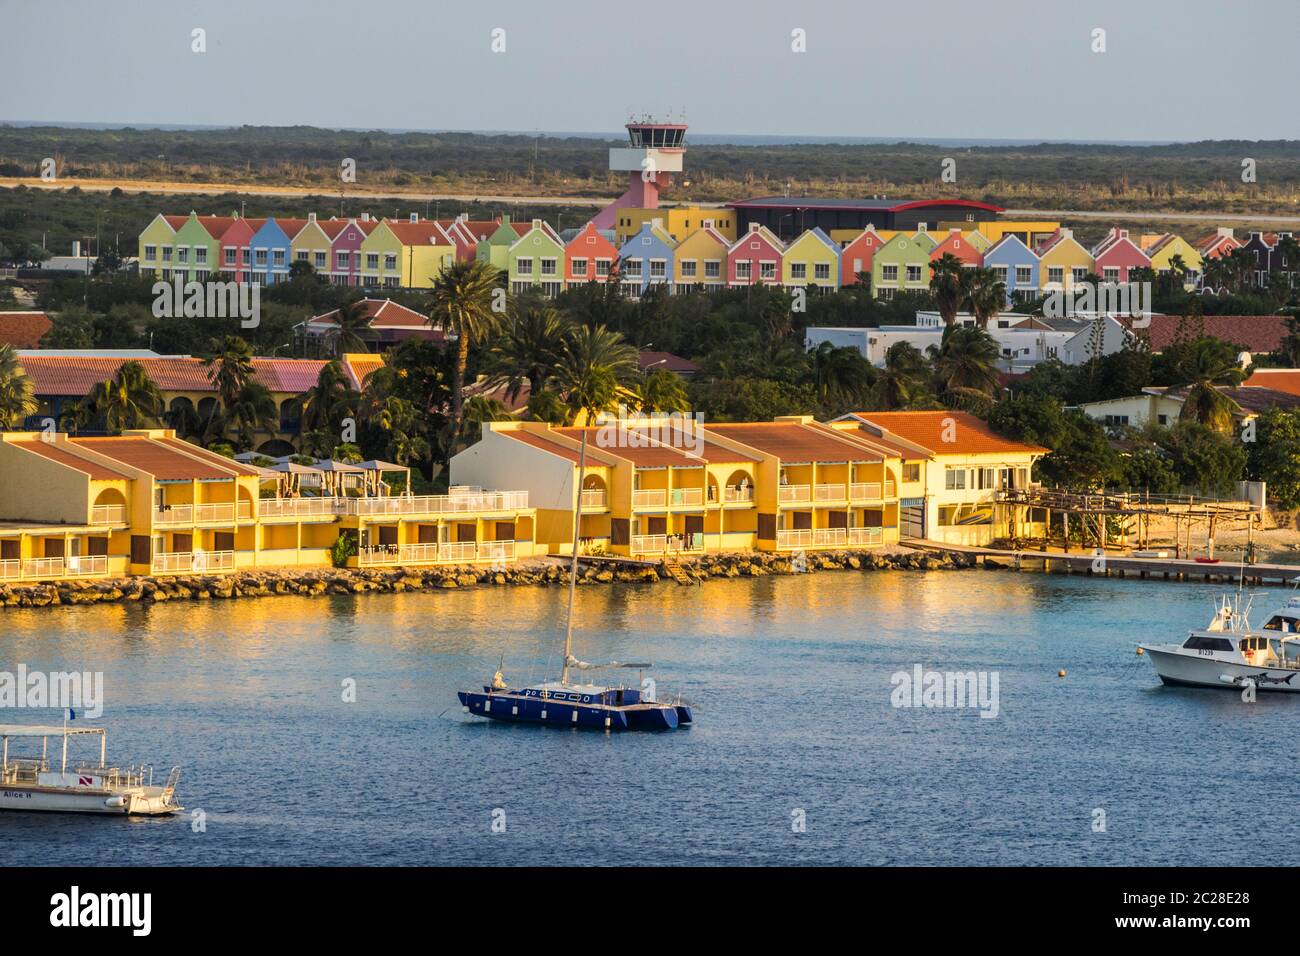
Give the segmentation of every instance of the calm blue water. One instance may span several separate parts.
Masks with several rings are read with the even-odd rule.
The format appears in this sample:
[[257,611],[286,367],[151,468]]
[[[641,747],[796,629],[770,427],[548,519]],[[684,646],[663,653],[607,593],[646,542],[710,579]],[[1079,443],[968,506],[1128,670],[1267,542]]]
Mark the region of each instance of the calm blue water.
[[[1268,819],[1267,863],[1300,863],[1300,827],[1293,814],[1299,698],[1264,695],[1248,706],[1232,692],[1163,689],[1132,644],[1207,623],[1217,587],[1007,573],[820,573],[816,575],[708,582],[703,588],[623,587],[579,591],[580,656],[655,659],[661,696],[677,688],[698,706],[695,727],[672,734],[617,735],[464,722],[453,693],[490,675],[503,652],[512,683],[548,672],[555,664],[564,590],[525,589],[44,610],[0,613],[0,668],[104,670],[110,758],[183,764],[182,799],[207,814],[206,832],[194,833],[188,818],[138,821],[19,813],[0,814],[0,864],[488,864],[492,863],[1213,864],[1257,862],[1261,818]],[[889,675],[918,663],[937,670],[996,670],[1000,680],[1000,717],[982,720],[974,710],[893,709]],[[5,721],[57,720],[57,714],[23,711]],[[1282,598],[1276,590],[1257,598],[1257,616]],[[343,679],[357,681],[357,702],[341,701]],[[806,833],[790,829],[795,807],[806,811]],[[1094,807],[1106,812],[1106,833],[1092,832]],[[505,833],[490,830],[495,808],[505,811]]]

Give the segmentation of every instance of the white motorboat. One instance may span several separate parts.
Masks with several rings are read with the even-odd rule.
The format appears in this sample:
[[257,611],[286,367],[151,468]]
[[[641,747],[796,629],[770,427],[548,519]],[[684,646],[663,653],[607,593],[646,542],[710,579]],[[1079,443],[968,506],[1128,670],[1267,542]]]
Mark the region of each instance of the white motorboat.
[[1139,644],[1165,685],[1240,689],[1251,683],[1259,691],[1300,692],[1300,604],[1294,600],[1270,619],[1263,629],[1251,630],[1247,612],[1225,597],[1217,608],[1214,618],[1206,629],[1191,631],[1184,642],[1176,644]]
[[[32,725],[0,725],[3,753],[0,765],[0,809],[156,816],[179,813],[183,808],[174,795],[181,769],[174,766],[161,786],[153,783],[153,767],[144,766],[123,768],[111,767],[106,764],[106,737],[104,729]],[[98,735],[100,744],[98,762],[68,761],[69,738]],[[39,756],[15,756],[10,753],[11,741],[32,741],[41,740]],[[56,770],[50,768],[48,750],[51,737],[61,741],[61,758]]]

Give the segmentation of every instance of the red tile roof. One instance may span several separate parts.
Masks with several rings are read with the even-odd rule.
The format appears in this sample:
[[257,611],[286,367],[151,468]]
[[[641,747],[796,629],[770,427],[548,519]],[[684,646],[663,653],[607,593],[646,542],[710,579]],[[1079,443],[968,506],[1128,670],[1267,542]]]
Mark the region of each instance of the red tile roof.
[[[632,462],[635,467],[662,467],[666,466],[697,467],[706,463],[704,459],[683,448],[676,448],[669,445],[657,443],[646,447],[631,447],[631,442],[622,440],[614,447],[603,447],[600,443],[603,430],[600,426],[589,426],[585,428],[589,450],[595,448]],[[584,429],[577,427],[555,428],[556,433],[580,442]],[[624,434],[620,438],[631,437]]]
[[[137,360],[153,382],[163,391],[207,392],[215,390],[208,376],[208,366],[200,359],[186,356],[134,359],[129,358],[58,355],[25,355],[20,357],[20,365],[31,380],[38,396],[84,396],[97,384],[113,377],[122,364]],[[274,393],[298,394],[315,385],[324,362],[320,360],[253,358],[254,378]]]
[[[550,439],[548,436],[527,431],[511,429],[498,432],[502,435],[568,460],[577,465],[580,458],[580,449],[572,448]],[[587,464],[605,466],[612,464],[613,460],[600,453],[589,441],[587,452]]]
[[935,454],[1022,453],[1041,453],[1049,450],[1039,446],[1018,442],[998,435],[983,421],[969,413],[951,410],[929,411],[853,412],[856,417],[879,427],[907,441],[928,449]]
[[[1206,316],[1188,321],[1186,332],[1203,326],[1205,335],[1223,340],[1242,347],[1251,352],[1262,353],[1277,351],[1288,332],[1285,316],[1274,315],[1256,316]],[[1161,351],[1176,341],[1183,316],[1156,314],[1151,316],[1151,326],[1138,330],[1138,335],[1146,335],[1152,351]]]
[[42,441],[15,441],[10,444],[85,473],[93,480],[117,480],[130,478],[126,474],[112,470],[101,464],[83,459],[71,452],[53,443]]
[[885,457],[881,451],[868,448],[864,445],[823,426],[796,422],[761,422],[751,423],[708,424],[706,428],[709,433],[738,442],[764,453],[774,455],[786,462],[812,462],[881,461]]
[[[359,301],[360,305],[371,320],[370,328],[429,328],[429,317],[421,313],[387,299],[366,298]],[[339,310],[335,310],[312,317],[311,322],[316,324],[331,325],[337,324],[337,315]]]
[[691,375],[699,371],[699,366],[684,358],[664,351],[640,351],[638,357],[638,365],[643,372],[658,368],[662,368],[680,375]]
[[37,311],[15,312],[0,312],[0,345],[9,345],[15,349],[38,349],[41,337],[51,328],[52,324],[46,313]]
[[159,480],[175,480],[231,478],[235,463],[230,461],[230,466],[220,466],[195,460],[160,442],[145,437],[126,436],[114,437],[72,438],[71,442],[149,473]]

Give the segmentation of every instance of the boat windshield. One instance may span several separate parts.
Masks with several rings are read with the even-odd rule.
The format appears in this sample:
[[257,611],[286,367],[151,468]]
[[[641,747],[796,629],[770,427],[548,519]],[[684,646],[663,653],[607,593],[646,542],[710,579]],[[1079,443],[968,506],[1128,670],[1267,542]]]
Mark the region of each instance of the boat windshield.
[[1233,648],[1231,641],[1227,638],[1213,637],[1193,633],[1183,645],[1184,649],[1223,651],[1231,652]]
[[1285,633],[1300,633],[1300,621],[1292,617],[1283,615],[1275,615],[1264,625],[1264,629],[1268,630],[1279,631]]

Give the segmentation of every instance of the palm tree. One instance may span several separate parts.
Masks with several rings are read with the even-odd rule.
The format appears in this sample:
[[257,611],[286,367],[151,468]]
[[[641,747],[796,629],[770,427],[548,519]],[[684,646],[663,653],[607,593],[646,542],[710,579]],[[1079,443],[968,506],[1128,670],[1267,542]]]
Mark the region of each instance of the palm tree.
[[337,355],[347,352],[369,352],[369,349],[361,335],[370,329],[371,318],[362,299],[354,299],[341,304],[335,315],[336,328],[329,333],[333,351]]
[[960,259],[950,253],[946,253],[932,263],[932,273],[930,281],[930,289],[935,299],[937,308],[944,321],[946,327],[952,327],[966,297],[966,283],[965,270]]
[[140,362],[130,361],[122,364],[112,378],[96,384],[87,395],[80,407],[80,423],[84,425],[97,420],[103,420],[106,430],[114,432],[155,424],[163,412],[164,399],[156,384],[151,380]]
[[[216,389],[222,411],[228,410],[238,399],[245,386],[252,380],[254,374],[253,351],[248,342],[238,336],[227,335],[223,339],[217,351],[206,357],[209,381]],[[205,428],[209,430],[215,428],[218,412],[215,404],[211,410]]]
[[517,400],[526,383],[531,395],[540,392],[553,373],[563,351],[566,332],[571,323],[550,305],[529,298],[516,303],[490,351],[488,376],[490,384],[504,386],[508,397],[513,401]]
[[993,269],[981,267],[966,271],[966,299],[980,329],[987,329],[989,322],[997,316],[1005,305],[1006,299],[1006,287]]
[[1222,432],[1231,430],[1235,417],[1241,410],[1235,401],[1222,391],[1221,387],[1235,387],[1242,381],[1243,373],[1239,366],[1221,351],[1213,340],[1198,340],[1182,364],[1183,377],[1187,379],[1187,388],[1179,420],[1192,420]]
[[222,435],[231,435],[244,450],[248,450],[254,443],[259,432],[274,436],[279,431],[279,417],[276,404],[267,387],[258,382],[252,381],[245,384],[229,405],[224,406],[222,425]]
[[0,430],[11,429],[28,416],[35,413],[38,407],[32,383],[18,363],[15,351],[9,344],[0,345]]
[[690,403],[681,379],[678,375],[660,367],[646,373],[636,387],[639,411],[646,412],[684,413],[690,411]]
[[1000,352],[996,341],[983,329],[975,327],[952,327],[946,329],[934,358],[934,371],[939,393],[945,403],[953,404],[965,401],[984,401],[992,396],[999,384],[997,365]]
[[503,403],[496,399],[476,394],[465,401],[460,444],[468,445],[478,440],[482,433],[482,425],[487,422],[509,421],[515,419]]
[[621,401],[636,401],[636,395],[621,384],[631,379],[638,371],[638,352],[622,336],[603,327],[577,326],[569,332],[555,377],[556,386],[563,395],[574,421],[585,425],[597,412],[609,409]]
[[335,433],[342,418],[355,414],[359,399],[357,392],[353,390],[340,362],[336,360],[325,364],[319,373],[317,383],[300,397],[302,408],[301,426],[303,433],[325,431]]
[[875,370],[855,348],[837,347],[827,340],[810,353],[812,364],[811,372],[814,390],[819,400],[825,404],[838,401],[852,404],[867,393],[876,381]]
[[[442,327],[448,335],[457,338],[448,433],[451,437],[459,434],[463,412],[465,375],[471,343],[488,340],[501,324],[501,317],[493,308],[495,298],[504,281],[501,272],[486,261],[473,260],[458,262],[443,270],[434,281],[430,296],[429,324]],[[447,441],[448,456],[455,442]]]
[[909,407],[924,400],[931,371],[924,355],[907,341],[898,341],[887,350],[883,369],[878,372],[871,404],[883,410],[891,410]]

